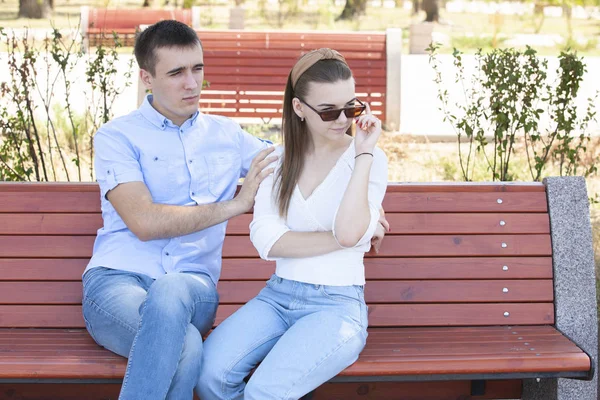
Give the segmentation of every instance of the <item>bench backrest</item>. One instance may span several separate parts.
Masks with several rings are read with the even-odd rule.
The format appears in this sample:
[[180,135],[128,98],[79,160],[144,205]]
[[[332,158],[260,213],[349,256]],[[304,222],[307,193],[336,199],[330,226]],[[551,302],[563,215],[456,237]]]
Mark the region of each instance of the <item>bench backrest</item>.
[[189,9],[151,9],[147,8],[137,9],[117,9],[87,8],[87,26],[83,28],[88,32],[93,31],[104,31],[110,35],[112,30],[118,31],[121,29],[126,29],[133,30],[138,29],[140,25],[149,25],[162,20],[173,19],[184,23],[190,25],[192,24],[192,11]]
[[258,32],[197,30],[204,47],[205,79],[210,84],[209,88],[203,90],[200,105],[203,112],[239,118],[259,118],[268,119],[281,117],[283,94],[290,70],[301,55],[311,50],[326,47],[334,48],[343,54],[353,71],[356,82],[356,93],[361,100],[369,102],[374,114],[385,122],[386,88],[386,32],[284,32],[264,31]]
[[[552,264],[546,194],[542,184],[419,184],[413,185],[390,185],[384,201],[384,207],[392,227],[378,255],[368,253],[365,263],[368,282],[365,289],[370,326],[464,326],[487,325],[535,325],[554,324]],[[102,224],[97,184],[22,184],[0,183],[0,327],[43,327],[84,328],[81,312],[81,275],[91,254],[96,231]],[[230,220],[225,241],[222,278],[219,287],[221,298],[217,321],[221,321],[257,293],[274,270],[274,264],[260,260],[248,237],[249,213]]]

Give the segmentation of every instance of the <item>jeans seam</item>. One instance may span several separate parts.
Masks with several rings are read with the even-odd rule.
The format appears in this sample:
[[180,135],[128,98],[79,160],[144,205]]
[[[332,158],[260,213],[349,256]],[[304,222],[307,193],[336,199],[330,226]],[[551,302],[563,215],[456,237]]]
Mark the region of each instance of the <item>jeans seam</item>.
[[237,358],[232,361],[222,374],[221,379],[221,394],[224,396],[226,392],[225,387],[226,383],[231,383],[225,377],[231,372],[235,365],[245,358],[249,353],[270,340],[282,335],[287,331],[283,330],[284,331],[279,331],[274,334],[267,336],[266,337],[256,341],[251,345],[247,351],[240,354]]
[[89,304],[93,307],[100,313],[109,318],[131,332],[132,333],[136,333],[136,329],[132,327],[112,314],[105,310],[92,300],[88,299],[90,298],[85,298],[84,301],[85,302]]
[[[121,393],[123,392],[128,382],[129,374],[132,361],[132,357],[128,357],[128,359],[125,376],[124,377],[121,389]],[[148,302],[144,301],[142,309],[140,315],[141,315],[139,325],[141,325],[146,307]],[[137,342],[138,336],[137,334],[136,334],[132,343],[132,345],[129,353],[130,355],[133,351]],[[166,392],[165,395],[166,397]]]
[[292,385],[288,391],[284,394],[284,399],[288,399],[290,393],[297,384],[299,382],[300,382],[307,376],[325,362],[329,358],[333,355],[351,340],[355,338],[363,329],[359,328],[350,336],[346,340],[342,341],[339,345],[328,354],[327,354],[309,370],[301,377],[295,382]]

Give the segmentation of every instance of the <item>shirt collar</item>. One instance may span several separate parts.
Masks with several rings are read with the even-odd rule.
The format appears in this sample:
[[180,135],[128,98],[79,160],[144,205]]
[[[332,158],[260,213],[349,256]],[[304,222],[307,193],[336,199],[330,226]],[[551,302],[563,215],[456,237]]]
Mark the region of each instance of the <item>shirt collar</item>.
[[[168,126],[175,126],[172,122],[161,114],[152,106],[153,96],[152,94],[148,94],[139,108],[139,112],[150,122],[158,128],[164,130]],[[197,110],[189,119],[185,121],[182,127],[189,124],[190,126],[194,125],[200,113]]]

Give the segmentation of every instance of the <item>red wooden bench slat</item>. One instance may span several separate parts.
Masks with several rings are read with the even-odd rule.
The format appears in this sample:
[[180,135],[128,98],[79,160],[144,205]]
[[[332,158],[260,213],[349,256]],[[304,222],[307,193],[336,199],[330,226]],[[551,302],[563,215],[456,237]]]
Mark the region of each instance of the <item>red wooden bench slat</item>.
[[[369,323],[371,327],[418,326],[453,326],[470,325],[477,326],[511,324],[522,324],[541,325],[554,323],[554,312],[552,303],[501,303],[491,304],[468,303],[464,304],[395,304],[391,305],[379,304],[371,305],[369,312]],[[0,328],[84,328],[80,305],[0,305]],[[217,325],[242,305],[220,305],[217,314]],[[510,317],[504,317],[504,312],[510,312]]]
[[[216,58],[257,58],[272,59],[281,58],[296,61],[304,52],[297,50],[265,49],[251,49],[229,50],[211,49],[207,47],[204,50],[204,55],[205,59]],[[357,51],[344,51],[344,56],[350,67],[352,67],[351,60],[385,60],[385,52]]]
[[[552,280],[516,280],[512,281],[498,280],[470,280],[466,281],[449,280],[445,281],[368,281],[365,292],[365,298],[368,304],[381,303],[427,303],[524,302],[553,302],[553,291]],[[81,304],[82,298],[81,282],[77,281],[42,282],[28,281],[22,282],[0,282],[0,304]],[[221,304],[234,304],[245,303],[254,297],[266,284],[262,281],[222,281],[218,287]],[[506,287],[509,292],[503,292]]]
[[[518,214],[514,213],[498,214],[468,214],[464,213],[450,214],[427,214],[423,213],[405,214],[387,213],[386,217],[392,227],[388,235],[405,234],[540,234],[549,233],[549,220],[547,214]],[[100,214],[55,213],[41,213],[37,214],[19,213],[0,214],[0,235],[93,235],[102,225],[102,219]],[[248,235],[252,214],[245,214],[231,219],[228,224],[227,235]],[[503,221],[504,225],[499,224]]]
[[[421,235],[394,236],[390,235],[385,240],[379,251],[379,257],[426,257],[487,256],[546,256],[551,254],[550,235],[488,235],[484,236],[472,235],[439,235],[435,236]],[[5,257],[29,257],[72,258],[91,257],[95,236],[76,236],[42,235],[40,236],[2,236],[0,242],[0,253]],[[257,258],[257,252],[247,236],[226,236],[223,247],[223,257],[246,257]],[[375,256],[371,251],[367,256]],[[508,245],[505,249],[502,244]]]
[[[505,193],[524,192],[540,192],[545,193],[545,186],[541,183],[500,182],[492,183],[487,182],[477,183],[449,182],[436,182],[432,183],[388,183],[387,194],[394,193],[437,193],[441,192],[460,193],[479,193],[484,192],[501,194]],[[44,193],[67,192],[74,192],[78,193],[85,192],[99,192],[98,184],[94,183],[82,182],[71,183],[63,182],[44,183],[34,182],[0,182],[0,194],[7,192],[21,192],[33,194]],[[3,202],[3,207],[0,212],[5,212]]]
[[[262,57],[250,58],[252,57],[240,58],[216,57],[207,54],[204,58],[206,72],[212,73],[215,68],[229,67],[248,68],[265,66],[265,60],[268,60],[269,67],[276,68],[286,68],[288,74],[295,63],[295,59]],[[364,70],[374,73],[378,73],[383,75],[386,67],[386,59],[352,59],[347,61],[353,71],[354,75]]]
[[[386,212],[386,219],[390,222],[391,230],[387,235],[404,234],[546,234],[550,232],[548,214],[526,214],[510,213],[470,214],[464,213],[450,214],[446,213],[434,214],[419,213],[401,214]],[[227,234],[243,235],[249,233],[249,225],[252,219],[251,214],[245,214],[229,220]],[[502,220],[505,225],[500,225]],[[2,221],[0,214],[0,222]]]
[[[488,235],[484,236],[474,235],[427,235],[395,236],[389,235],[386,239],[379,250],[378,257],[446,257],[469,256],[546,256],[551,255],[551,244],[549,235]],[[256,250],[247,237],[229,236],[225,239],[223,250],[223,257],[252,257],[256,256]],[[366,256],[376,256],[372,251]],[[14,247],[19,245],[15,242]]]
[[363,31],[359,32],[353,31],[320,31],[263,31],[257,32],[253,31],[211,30],[197,30],[197,35],[204,41],[208,41],[212,40],[217,42],[221,39],[226,40],[259,40],[273,42],[281,42],[290,41],[294,42],[313,41],[320,41],[327,42],[330,46],[332,42],[343,39],[346,42],[364,42],[385,43],[386,39],[386,32],[376,31]]
[[[553,279],[552,259],[548,257],[517,257],[487,258],[468,257],[466,258],[365,258],[366,276],[368,280],[436,280],[457,279]],[[80,281],[83,272],[89,260],[88,258],[55,259],[35,258],[0,258],[0,281],[37,281],[66,281],[73,280]],[[220,281],[235,280],[253,280],[266,281],[275,271],[274,262],[269,262],[258,259],[224,259]]]
[[[467,325],[478,326],[510,324],[522,324],[541,325],[554,323],[554,311],[552,303],[505,303],[501,304],[412,304],[408,305],[402,304],[387,305],[381,304],[371,305],[369,309],[369,326],[373,327],[424,326],[456,326]],[[239,305],[221,305],[217,314],[217,325],[239,308]],[[504,316],[505,311],[509,313],[509,317]]]
[[[266,77],[275,76],[287,79],[290,72],[290,67],[275,67],[264,64],[260,66],[219,66],[218,69],[215,65],[205,70],[205,79],[213,85],[214,77],[223,76],[233,77],[234,73],[236,77],[249,77],[260,77],[263,79]],[[366,78],[371,78],[381,86],[385,86],[386,81],[385,70],[368,68],[353,69],[353,76],[357,79],[357,83],[364,82]],[[284,90],[284,86],[280,86],[280,90]]]

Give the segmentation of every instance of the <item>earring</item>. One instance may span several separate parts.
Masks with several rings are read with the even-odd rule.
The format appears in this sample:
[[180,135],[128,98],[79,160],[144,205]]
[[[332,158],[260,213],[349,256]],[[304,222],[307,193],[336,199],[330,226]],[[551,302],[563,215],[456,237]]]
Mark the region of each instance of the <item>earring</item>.
[[304,122],[304,117],[301,117],[301,122]]

